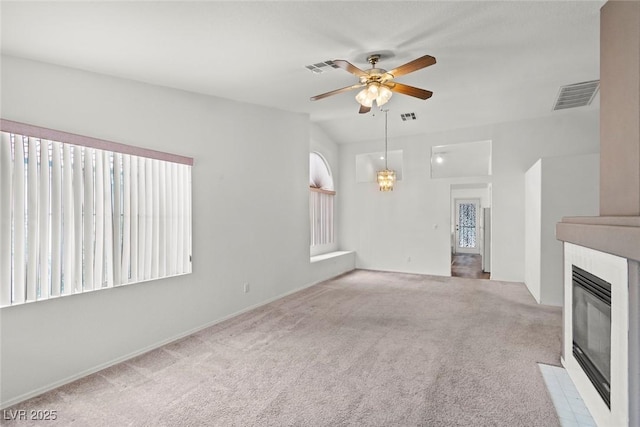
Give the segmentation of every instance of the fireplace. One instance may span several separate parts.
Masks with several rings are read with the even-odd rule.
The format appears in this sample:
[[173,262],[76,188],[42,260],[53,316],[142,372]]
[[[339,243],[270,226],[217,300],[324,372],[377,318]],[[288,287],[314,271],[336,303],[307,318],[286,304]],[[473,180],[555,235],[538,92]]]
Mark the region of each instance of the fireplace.
[[606,404],[610,409],[611,354],[611,284],[604,280],[572,264],[572,291],[573,355],[591,382]]
[[638,357],[636,346],[631,339],[637,332],[635,305],[630,303],[634,300],[638,284],[636,277],[629,274],[634,261],[608,253],[565,242],[564,247],[564,341],[562,362],[594,420],[598,426],[638,426],[637,410],[635,392],[638,377],[634,372]]

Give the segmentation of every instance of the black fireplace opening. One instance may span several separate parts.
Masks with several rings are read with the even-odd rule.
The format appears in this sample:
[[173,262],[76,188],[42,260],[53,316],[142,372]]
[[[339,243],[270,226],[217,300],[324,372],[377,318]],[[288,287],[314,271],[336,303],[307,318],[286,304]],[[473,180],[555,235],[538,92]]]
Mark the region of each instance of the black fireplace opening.
[[572,265],[572,281],[573,299],[572,303],[573,319],[573,355],[609,408],[610,404],[611,348],[611,284],[596,276],[580,268]]

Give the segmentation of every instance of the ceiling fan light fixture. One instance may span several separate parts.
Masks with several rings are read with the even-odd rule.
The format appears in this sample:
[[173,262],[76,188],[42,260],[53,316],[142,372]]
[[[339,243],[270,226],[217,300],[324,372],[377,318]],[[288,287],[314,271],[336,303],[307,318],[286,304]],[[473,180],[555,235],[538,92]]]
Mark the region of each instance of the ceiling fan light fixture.
[[376,98],[374,97],[370,97],[368,87],[363,89],[357,94],[355,98],[359,104],[365,107],[371,107],[373,102]]
[[365,107],[371,107],[374,100],[379,108],[391,99],[392,94],[391,90],[387,87],[377,82],[371,82],[363,89],[356,95],[356,99],[359,104]]
[[380,107],[386,103],[391,99],[392,95],[392,91],[387,87],[383,85],[381,85],[378,91],[378,95],[376,99],[377,106]]
[[379,83],[375,82],[372,82],[368,84],[367,89],[367,97],[373,100],[377,98],[379,93],[379,87],[380,87]]

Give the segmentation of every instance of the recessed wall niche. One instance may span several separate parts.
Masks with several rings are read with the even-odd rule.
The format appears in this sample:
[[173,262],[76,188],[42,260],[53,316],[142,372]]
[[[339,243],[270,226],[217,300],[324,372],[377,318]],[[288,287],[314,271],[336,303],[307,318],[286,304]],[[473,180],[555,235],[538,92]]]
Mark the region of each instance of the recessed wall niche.
[[435,146],[431,148],[431,178],[445,178],[466,177],[487,176],[491,176],[491,140],[483,141]]
[[[376,182],[377,178],[377,172],[385,168],[385,163],[384,152],[375,152],[373,153],[365,153],[356,155],[356,182],[361,183]],[[395,150],[387,152],[387,165],[388,169],[394,170],[396,174],[396,180],[398,181],[402,180],[403,150]]]

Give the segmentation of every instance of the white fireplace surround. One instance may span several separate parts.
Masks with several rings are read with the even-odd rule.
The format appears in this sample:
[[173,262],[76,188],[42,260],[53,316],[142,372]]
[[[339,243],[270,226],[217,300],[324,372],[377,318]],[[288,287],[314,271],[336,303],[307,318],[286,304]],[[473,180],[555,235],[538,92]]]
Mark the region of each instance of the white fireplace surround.
[[[564,349],[562,362],[588,409],[599,427],[609,426],[613,427],[629,425],[629,387],[628,380],[629,312],[628,259],[565,242],[564,247]],[[609,409],[573,355],[572,346],[573,341],[572,328],[572,264],[601,278],[611,284],[611,376],[610,380],[611,398],[611,409]]]

